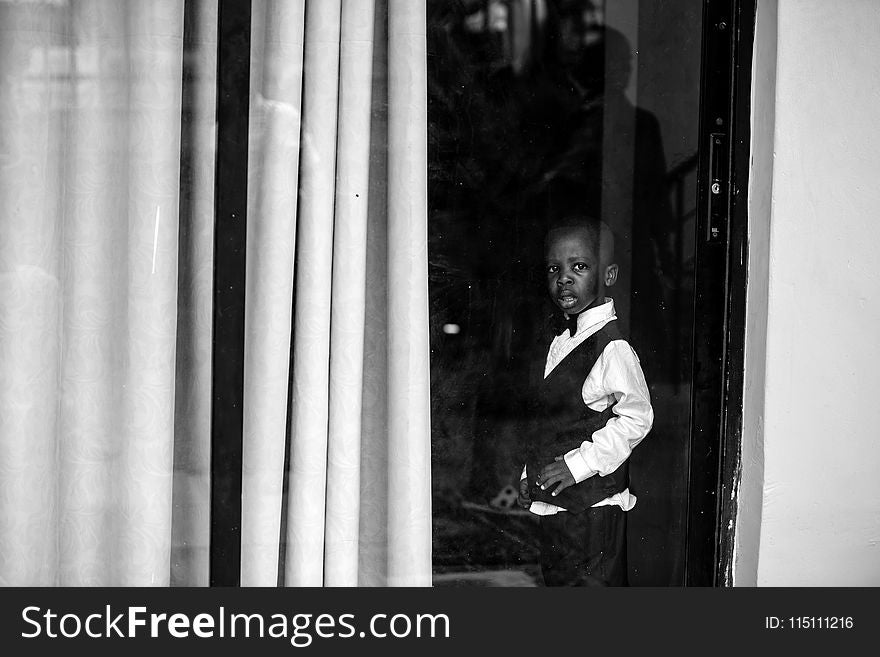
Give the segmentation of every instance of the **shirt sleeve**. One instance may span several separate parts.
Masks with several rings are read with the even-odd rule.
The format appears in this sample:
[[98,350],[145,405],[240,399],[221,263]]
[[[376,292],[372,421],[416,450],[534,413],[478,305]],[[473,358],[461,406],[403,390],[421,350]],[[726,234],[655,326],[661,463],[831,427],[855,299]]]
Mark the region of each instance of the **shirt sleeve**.
[[615,340],[608,344],[583,385],[584,401],[589,405],[599,401],[604,397],[615,402],[612,416],[604,427],[593,433],[591,441],[584,441],[581,446],[565,454],[565,461],[577,483],[597,474],[604,476],[613,472],[628,458],[633,448],[643,440],[652,427],[654,416],[650,400],[650,394],[637,356],[630,345],[624,340]]

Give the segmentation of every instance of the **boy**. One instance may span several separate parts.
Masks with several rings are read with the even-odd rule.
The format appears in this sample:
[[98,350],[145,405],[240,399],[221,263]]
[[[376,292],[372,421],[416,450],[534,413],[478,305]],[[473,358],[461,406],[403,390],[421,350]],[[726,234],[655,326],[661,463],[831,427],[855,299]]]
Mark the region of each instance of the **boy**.
[[613,259],[613,238],[609,228],[593,219],[569,219],[548,232],[545,243],[545,267],[547,291],[564,326],[557,327],[546,357],[543,377],[530,382],[531,422],[525,433],[523,478],[520,483],[519,504],[540,516],[540,562],[545,585],[618,586],[626,584],[625,515],[637,502],[628,487],[628,458],[633,448],[646,436],[654,422],[649,393],[637,355],[616,329],[614,302],[604,294],[615,282],[619,270]]

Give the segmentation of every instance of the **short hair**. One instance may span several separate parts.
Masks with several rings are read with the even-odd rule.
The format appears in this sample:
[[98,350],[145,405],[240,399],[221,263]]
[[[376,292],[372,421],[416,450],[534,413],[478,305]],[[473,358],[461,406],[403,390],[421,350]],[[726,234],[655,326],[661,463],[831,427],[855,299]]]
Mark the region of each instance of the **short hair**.
[[615,236],[609,225],[593,217],[582,215],[569,215],[562,219],[551,222],[545,236],[544,247],[546,251],[551,233],[561,230],[580,230],[585,232],[590,242],[597,247],[597,255],[602,266],[614,264],[615,256]]

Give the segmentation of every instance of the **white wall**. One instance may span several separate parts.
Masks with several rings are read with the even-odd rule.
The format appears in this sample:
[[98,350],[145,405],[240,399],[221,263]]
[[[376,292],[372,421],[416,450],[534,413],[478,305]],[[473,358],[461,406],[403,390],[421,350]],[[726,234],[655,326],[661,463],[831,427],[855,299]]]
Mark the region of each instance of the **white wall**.
[[757,582],[757,569],[762,513],[764,470],[763,433],[764,419],[766,338],[767,334],[770,222],[772,207],[773,143],[775,124],[777,37],[777,0],[762,0],[757,3],[753,52],[751,101],[752,117],[750,146],[751,166],[748,195],[749,211],[748,241],[749,249],[745,358],[747,365],[745,372],[742,457],[743,463],[737,494],[738,508],[735,536],[736,543],[733,580],[736,586],[755,586]]
[[[765,360],[760,352],[761,321],[751,319],[746,343],[757,347],[746,355],[747,378],[765,368],[763,411],[757,399],[746,400],[743,451],[743,488],[741,492],[736,583],[766,585],[880,585],[880,259],[880,56],[880,1],[778,0],[774,149],[769,251],[764,264],[753,243],[750,254],[751,311],[760,312],[762,266],[769,268]],[[754,574],[755,513],[743,491],[754,492],[763,425],[763,492],[756,578]],[[771,181],[756,160],[753,168],[752,195],[770,189]],[[764,220],[760,208],[753,204],[752,223]],[[753,128],[759,131],[767,116],[755,114]],[[760,108],[761,90],[756,85],[755,112]],[[753,226],[752,240],[760,236],[760,227]],[[759,0],[759,10],[776,3]]]

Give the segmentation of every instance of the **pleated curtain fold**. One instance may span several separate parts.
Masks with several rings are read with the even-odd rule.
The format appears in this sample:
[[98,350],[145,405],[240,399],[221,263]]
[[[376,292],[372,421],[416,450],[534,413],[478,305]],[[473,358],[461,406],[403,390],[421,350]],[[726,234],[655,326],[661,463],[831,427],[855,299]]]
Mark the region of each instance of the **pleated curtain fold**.
[[[325,2],[267,2],[255,18],[252,39],[265,47],[252,61],[252,163],[248,227],[256,237],[249,240],[245,410],[242,583],[253,585],[357,585],[430,583],[430,443],[428,369],[428,293],[427,289],[425,12],[422,3],[350,0]],[[283,522],[278,492],[284,487],[284,447],[289,429],[288,497]],[[299,179],[298,195],[291,195],[289,181]],[[271,290],[261,281],[275,280]]]
[[[0,583],[8,585],[204,585],[209,580],[211,325],[217,2],[75,0],[47,5],[0,3],[0,227]],[[256,586],[430,585],[431,547],[426,148],[425,6],[412,0],[269,0],[252,4],[244,397],[241,583]]]
[[183,4],[172,0],[125,4],[95,1],[65,4],[0,4],[0,65],[3,75],[0,97],[0,223],[0,582],[9,585],[165,585],[169,583],[175,364]]

